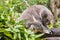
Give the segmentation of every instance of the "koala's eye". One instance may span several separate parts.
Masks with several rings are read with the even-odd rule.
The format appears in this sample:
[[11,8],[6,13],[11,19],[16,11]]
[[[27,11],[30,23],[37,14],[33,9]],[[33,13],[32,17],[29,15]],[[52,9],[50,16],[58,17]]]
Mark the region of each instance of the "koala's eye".
[[50,24],[50,22],[47,18],[46,23],[46,24]]

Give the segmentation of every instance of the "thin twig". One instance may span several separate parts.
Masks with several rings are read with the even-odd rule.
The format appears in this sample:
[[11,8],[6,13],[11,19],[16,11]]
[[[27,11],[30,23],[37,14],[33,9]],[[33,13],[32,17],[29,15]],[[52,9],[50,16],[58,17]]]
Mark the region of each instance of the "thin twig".
[[23,1],[26,3],[27,7],[29,7],[30,6],[26,0]]

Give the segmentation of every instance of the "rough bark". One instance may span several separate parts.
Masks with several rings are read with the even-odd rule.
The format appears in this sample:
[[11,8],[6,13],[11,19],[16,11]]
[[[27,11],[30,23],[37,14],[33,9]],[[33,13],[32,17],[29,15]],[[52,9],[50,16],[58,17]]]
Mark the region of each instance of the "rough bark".
[[60,18],[60,14],[59,16],[60,12],[60,0],[50,0],[50,6],[53,13],[56,19],[59,18]]

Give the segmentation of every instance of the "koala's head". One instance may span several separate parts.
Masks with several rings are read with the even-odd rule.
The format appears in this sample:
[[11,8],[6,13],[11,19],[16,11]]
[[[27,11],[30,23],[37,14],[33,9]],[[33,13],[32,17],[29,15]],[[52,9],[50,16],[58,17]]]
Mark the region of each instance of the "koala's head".
[[[53,14],[50,12],[46,12],[44,11],[41,15],[42,19],[42,23],[45,27],[46,26],[52,23],[54,25],[55,24],[55,20]],[[44,14],[43,15],[43,13],[44,13]]]
[[42,17],[42,23],[45,27],[46,26],[49,24],[50,24],[50,20],[48,19],[48,15],[47,14],[43,14]]
[[48,33],[48,34],[52,32],[45,26],[43,24],[40,18],[39,17],[37,18],[33,16],[33,20],[35,21],[31,22],[27,22],[26,24],[26,28],[27,28],[35,32],[35,33],[40,32],[44,33]]

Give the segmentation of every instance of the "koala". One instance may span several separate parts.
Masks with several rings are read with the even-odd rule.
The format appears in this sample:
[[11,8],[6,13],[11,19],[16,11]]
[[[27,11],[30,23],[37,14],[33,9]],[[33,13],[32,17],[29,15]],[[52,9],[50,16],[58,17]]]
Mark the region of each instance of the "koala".
[[27,10],[26,8],[18,19],[18,21],[25,20],[26,20],[25,24],[26,28],[31,30],[36,33],[39,32],[46,33],[50,33],[51,31],[47,26],[50,22],[54,23],[54,17],[50,10],[46,7],[42,5],[32,5],[34,6],[27,7]]

